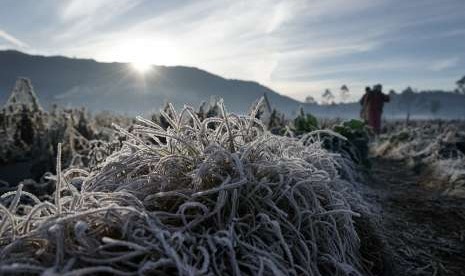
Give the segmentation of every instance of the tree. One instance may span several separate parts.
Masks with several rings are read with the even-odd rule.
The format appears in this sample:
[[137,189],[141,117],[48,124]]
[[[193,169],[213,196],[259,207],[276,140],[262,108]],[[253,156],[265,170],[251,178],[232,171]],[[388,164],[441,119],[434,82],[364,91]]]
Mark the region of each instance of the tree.
[[416,96],[412,88],[411,87],[407,87],[402,93],[400,96],[400,100],[399,104],[402,105],[400,106],[406,109],[406,124],[408,124],[409,123],[412,109],[412,105],[413,107],[415,100],[416,102]]
[[457,86],[457,89],[460,93],[465,94],[465,76],[464,76],[456,82]]
[[341,86],[340,91],[340,98],[342,103],[348,102],[347,101],[350,96],[350,92],[348,87],[345,84]]
[[335,98],[332,92],[328,89],[326,89],[322,96],[323,100],[323,104],[329,105],[334,99]]
[[317,101],[313,98],[315,97],[309,96],[308,95],[305,99],[305,103],[310,104],[315,104],[316,102]]
[[[390,89],[388,94],[391,103],[396,102],[398,95],[394,89]],[[388,105],[386,108],[386,111],[390,110],[390,114],[392,118],[394,118],[396,110],[395,109],[392,105]]]

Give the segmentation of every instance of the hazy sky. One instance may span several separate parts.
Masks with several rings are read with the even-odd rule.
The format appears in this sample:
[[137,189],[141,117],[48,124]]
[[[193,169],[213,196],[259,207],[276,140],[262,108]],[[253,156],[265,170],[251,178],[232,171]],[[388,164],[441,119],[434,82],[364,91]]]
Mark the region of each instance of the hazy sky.
[[342,84],[347,84],[356,99],[364,86],[380,82],[384,84],[386,89],[393,88],[399,90],[409,85],[422,89],[452,89],[456,80],[465,74],[465,0],[342,0],[274,1],[270,0],[198,1],[168,0],[164,1],[138,0],[21,0],[0,0],[0,49],[16,49],[30,53],[62,55],[93,58],[100,61],[149,62],[154,64],[195,66],[229,78],[255,80],[289,96],[302,100],[308,95],[319,97],[326,87],[337,92]]

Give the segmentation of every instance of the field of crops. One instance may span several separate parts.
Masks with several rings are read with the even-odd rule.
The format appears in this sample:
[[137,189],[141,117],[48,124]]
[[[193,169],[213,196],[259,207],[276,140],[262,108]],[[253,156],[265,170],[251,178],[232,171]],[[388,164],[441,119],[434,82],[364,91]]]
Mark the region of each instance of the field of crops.
[[[108,114],[88,115],[85,110],[55,108],[48,113],[38,105],[5,107],[0,115],[0,174],[2,193],[0,197],[0,271],[2,275],[391,275],[398,259],[410,275],[429,275],[443,266],[440,259],[431,259],[430,266],[417,269],[419,262],[430,262],[428,258],[418,256],[418,262],[409,259],[396,251],[383,229],[382,203],[373,199],[376,187],[372,167],[378,164],[373,159],[405,160],[407,165],[419,175],[419,185],[432,188],[437,196],[456,198],[464,195],[465,183],[463,122],[414,122],[408,126],[401,122],[388,122],[385,134],[374,140],[370,130],[360,121],[322,121],[302,111],[296,119],[286,118],[277,111],[265,113],[263,102],[259,100],[246,115],[228,113],[226,104],[220,101],[197,109],[187,106],[179,110],[169,105],[150,118],[129,118]],[[453,264],[445,270],[457,271]]]

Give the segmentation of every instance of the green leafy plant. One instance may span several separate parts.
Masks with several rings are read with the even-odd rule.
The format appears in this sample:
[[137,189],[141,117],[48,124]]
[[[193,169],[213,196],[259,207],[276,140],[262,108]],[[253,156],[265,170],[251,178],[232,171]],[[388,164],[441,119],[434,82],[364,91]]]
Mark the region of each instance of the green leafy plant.
[[333,130],[338,133],[347,138],[347,141],[346,141],[340,145],[341,150],[347,153],[353,161],[362,165],[370,167],[370,163],[368,158],[369,150],[369,144],[370,138],[368,129],[366,125],[363,121],[353,119],[348,121],[343,122],[340,124],[333,127]]
[[311,114],[303,112],[305,111],[301,107],[299,115],[294,120],[294,128],[297,135],[302,134],[310,132],[318,129],[318,121],[316,117]]

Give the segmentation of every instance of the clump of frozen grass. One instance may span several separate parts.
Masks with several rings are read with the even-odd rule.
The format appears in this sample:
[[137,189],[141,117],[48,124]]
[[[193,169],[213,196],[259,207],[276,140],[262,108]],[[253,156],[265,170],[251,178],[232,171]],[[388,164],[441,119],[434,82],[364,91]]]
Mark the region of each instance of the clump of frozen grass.
[[192,108],[186,107],[178,114],[171,105],[169,114],[161,112],[170,126],[164,129],[151,121],[141,118],[131,132],[118,128],[127,138],[122,148],[110,155],[97,169],[90,172],[79,169],[58,170],[54,202],[42,201],[21,189],[2,195],[0,231],[0,271],[5,274],[17,273],[51,275],[94,275],[100,273],[116,275],[366,275],[359,252],[360,242],[352,219],[360,214],[353,212],[349,203],[356,200],[352,194],[341,188],[334,156],[323,149],[319,142],[272,135],[265,130],[261,122],[255,118],[256,107],[248,117],[227,113],[221,102],[221,116],[200,120]]
[[421,173],[425,175],[422,184],[438,189],[443,190],[443,194],[465,197],[465,153],[464,148],[465,132],[463,132],[463,122],[434,121],[430,122],[417,122],[417,126],[409,128],[401,128],[385,137],[377,144],[374,145],[374,153],[375,155],[396,160],[406,160],[408,165],[417,169],[421,168]]

